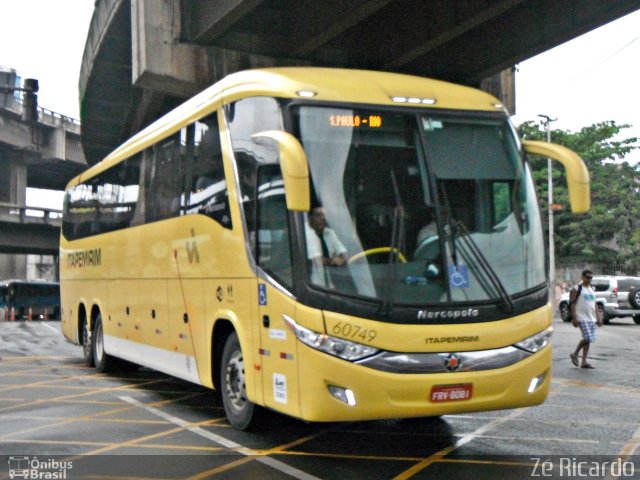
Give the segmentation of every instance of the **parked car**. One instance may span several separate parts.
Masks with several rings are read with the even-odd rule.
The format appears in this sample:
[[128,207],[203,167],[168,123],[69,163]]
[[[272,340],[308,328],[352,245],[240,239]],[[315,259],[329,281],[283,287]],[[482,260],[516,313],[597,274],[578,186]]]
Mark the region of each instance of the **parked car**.
[[[570,292],[568,291],[563,293],[562,293],[559,304],[559,310],[561,318],[564,322],[570,322],[569,314],[569,310]],[[612,304],[607,302],[605,298],[601,298],[597,297],[596,300],[601,317],[604,323],[608,323],[610,317],[607,312],[607,310],[611,311],[613,308],[617,307],[617,304]]]
[[[596,299],[603,323],[607,324],[611,318],[631,316],[636,324],[640,324],[640,277],[616,276],[594,276],[591,283],[596,293]],[[559,304],[559,309],[562,320],[568,323],[569,299],[569,291],[562,294]]]
[[628,277],[616,276],[618,292],[618,308],[614,315],[619,317],[632,316],[636,324],[640,324],[640,277]]

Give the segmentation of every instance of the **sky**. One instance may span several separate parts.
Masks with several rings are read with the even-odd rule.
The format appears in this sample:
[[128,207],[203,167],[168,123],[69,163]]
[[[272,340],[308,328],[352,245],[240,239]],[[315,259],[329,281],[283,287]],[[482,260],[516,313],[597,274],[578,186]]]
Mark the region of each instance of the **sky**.
[[[558,120],[551,124],[551,129],[578,131],[583,127],[602,121],[613,120],[619,125],[628,124],[633,126],[621,132],[621,138],[640,137],[640,10],[626,16],[519,64],[516,73],[516,114],[511,120],[517,125],[527,120],[540,120],[539,113]],[[624,159],[632,163],[640,162],[640,152],[636,151]]]
[[94,7],[94,0],[0,0],[0,66],[14,69],[25,78],[35,78],[39,80],[38,104],[42,107],[75,118],[79,118],[78,81],[84,47]]
[[[620,124],[630,124],[634,127],[623,131],[623,138],[640,135],[640,10],[517,65],[516,80],[516,115],[512,118],[516,125],[528,120],[540,121],[538,114],[544,114],[556,119],[551,128],[575,131],[600,121],[613,120]],[[2,23],[0,30],[0,66],[17,70],[25,78],[38,78],[40,87],[38,97],[40,106],[67,116],[79,118],[78,81],[83,52],[95,0],[0,0]],[[636,152],[625,159],[633,163],[640,161],[640,152]],[[28,196],[28,201],[33,207],[37,205]]]

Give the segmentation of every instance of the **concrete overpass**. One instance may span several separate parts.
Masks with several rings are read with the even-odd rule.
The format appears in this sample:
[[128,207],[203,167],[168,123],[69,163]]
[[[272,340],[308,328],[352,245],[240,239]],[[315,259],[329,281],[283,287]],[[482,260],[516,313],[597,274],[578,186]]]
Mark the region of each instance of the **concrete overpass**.
[[[362,1],[315,0],[97,0],[83,56],[79,87],[81,100],[82,142],[87,161],[93,165],[122,141],[185,99],[229,73],[253,67],[285,65],[320,65],[400,71],[477,86],[487,79],[497,80],[493,93],[508,92],[501,83],[500,73],[526,59],[640,8],[640,0],[372,0]],[[515,103],[513,98],[502,98],[507,105]]]
[[[30,253],[57,256],[61,213],[58,209],[26,208],[26,187],[55,190],[63,190],[70,179],[86,168],[86,163],[80,140],[80,125],[78,121],[39,107],[37,121],[24,121],[21,116],[22,104],[11,94],[0,94],[0,168],[3,173],[0,177],[0,253]],[[14,77],[15,71],[2,73]],[[15,77],[6,84],[13,85]]]

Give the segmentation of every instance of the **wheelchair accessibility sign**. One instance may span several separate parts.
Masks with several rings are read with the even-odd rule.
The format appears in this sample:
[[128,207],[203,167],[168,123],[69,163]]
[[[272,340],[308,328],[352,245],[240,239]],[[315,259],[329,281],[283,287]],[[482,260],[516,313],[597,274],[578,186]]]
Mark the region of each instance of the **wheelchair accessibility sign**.
[[264,284],[258,284],[258,293],[259,305],[263,306],[267,305],[267,296],[266,285]]
[[467,265],[449,265],[448,270],[450,287],[455,288],[469,288],[469,273]]

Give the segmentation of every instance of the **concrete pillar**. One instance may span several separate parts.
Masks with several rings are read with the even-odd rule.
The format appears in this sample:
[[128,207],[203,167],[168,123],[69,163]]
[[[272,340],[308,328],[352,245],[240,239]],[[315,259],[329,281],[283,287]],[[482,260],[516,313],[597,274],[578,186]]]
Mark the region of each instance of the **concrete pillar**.
[[181,97],[190,97],[208,85],[207,55],[203,48],[190,44],[180,43],[181,23],[180,0],[131,0],[132,46],[132,81],[135,87],[153,90],[160,93]]
[[26,279],[27,269],[26,255],[10,254],[0,254],[0,280],[9,279]]
[[0,203],[10,203],[11,191],[11,175],[0,175]]
[[480,87],[483,90],[497,97],[507,109],[510,115],[514,115],[516,113],[515,90],[515,68],[508,68],[482,81]]
[[42,154],[50,158],[63,159],[63,160],[67,159],[66,142],[67,144],[67,133],[63,125],[59,125],[48,133],[45,144],[41,148]]
[[9,197],[6,202],[24,207],[27,203],[27,166],[14,163],[9,164]]

